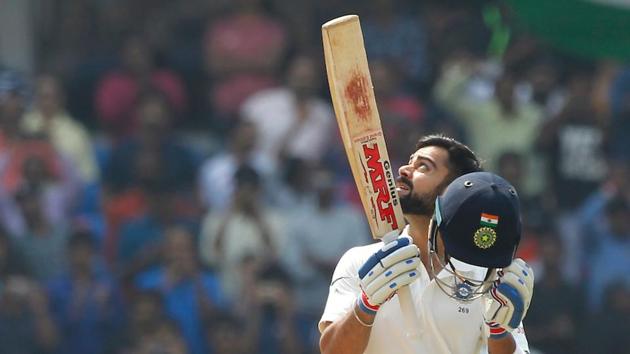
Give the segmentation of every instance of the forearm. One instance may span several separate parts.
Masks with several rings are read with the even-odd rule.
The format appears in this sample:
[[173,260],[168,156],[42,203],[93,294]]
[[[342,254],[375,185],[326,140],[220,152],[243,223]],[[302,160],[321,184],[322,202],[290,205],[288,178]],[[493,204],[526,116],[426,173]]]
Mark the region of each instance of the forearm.
[[[367,345],[371,331],[371,327],[364,326],[364,324],[372,324],[374,320],[374,316],[366,313],[359,309],[355,303],[355,308],[347,313],[343,318],[328,325],[322,333],[320,341],[320,349],[322,354],[359,354],[363,353]],[[355,313],[363,323],[362,325],[355,317]]]
[[514,354],[516,349],[516,344],[511,334],[509,334],[499,339],[488,338],[488,350],[489,354]]
[[436,84],[434,90],[434,97],[439,103],[451,109],[458,111],[462,110],[461,106],[465,104],[464,92],[465,86],[471,75],[465,65],[460,63],[461,64],[453,64],[446,68]]

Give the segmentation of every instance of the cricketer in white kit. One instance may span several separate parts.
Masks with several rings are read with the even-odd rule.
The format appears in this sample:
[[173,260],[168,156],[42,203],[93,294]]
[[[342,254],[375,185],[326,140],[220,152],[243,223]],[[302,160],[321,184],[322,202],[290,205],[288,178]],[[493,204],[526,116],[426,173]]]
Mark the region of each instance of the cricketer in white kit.
[[[502,178],[491,173],[481,172],[477,158],[466,146],[452,139],[441,136],[429,136],[420,140],[408,164],[399,169],[400,176],[397,184],[402,206],[409,224],[397,239],[391,242],[352,248],[340,260],[334,272],[325,309],[319,325],[322,335],[320,346],[323,354],[334,353],[370,354],[401,353],[431,354],[528,353],[529,349],[522,324],[533,295],[534,273],[522,259],[513,259],[521,237],[521,222],[518,196],[514,188]],[[396,290],[409,285],[418,319],[418,329],[406,328]],[[456,169],[455,178],[448,178]]]

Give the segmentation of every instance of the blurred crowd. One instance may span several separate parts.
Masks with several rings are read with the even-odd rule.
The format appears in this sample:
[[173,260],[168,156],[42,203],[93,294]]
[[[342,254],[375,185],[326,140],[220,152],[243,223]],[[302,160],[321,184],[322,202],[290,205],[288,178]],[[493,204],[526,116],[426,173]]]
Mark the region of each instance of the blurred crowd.
[[535,267],[537,285],[525,326],[530,343],[540,353],[623,353],[630,347],[630,91],[630,67],[615,62],[586,60],[558,52],[515,26],[508,7],[489,1],[287,0],[109,0],[56,0],[43,3],[34,26],[37,71],[31,74],[0,67],[0,353],[15,354],[255,354],[318,353],[317,323],[324,305],[333,268],[347,248],[372,242],[337,131],[326,85],[319,25],[348,12],[360,14],[379,110],[394,167],[405,163],[420,135],[439,132],[464,140],[484,159],[485,168],[503,175],[520,190],[525,233],[518,253]]

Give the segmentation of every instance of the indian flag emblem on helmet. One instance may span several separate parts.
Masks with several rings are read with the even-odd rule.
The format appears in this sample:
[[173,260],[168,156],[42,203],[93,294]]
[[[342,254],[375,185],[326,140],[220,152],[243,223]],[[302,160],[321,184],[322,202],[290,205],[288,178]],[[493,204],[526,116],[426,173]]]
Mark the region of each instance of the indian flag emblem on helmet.
[[499,221],[499,217],[493,214],[481,213],[480,223],[482,226],[495,227],[497,226]]
[[480,227],[475,233],[473,239],[476,246],[482,249],[487,249],[493,246],[496,240],[497,236],[496,232],[493,228],[487,227]]

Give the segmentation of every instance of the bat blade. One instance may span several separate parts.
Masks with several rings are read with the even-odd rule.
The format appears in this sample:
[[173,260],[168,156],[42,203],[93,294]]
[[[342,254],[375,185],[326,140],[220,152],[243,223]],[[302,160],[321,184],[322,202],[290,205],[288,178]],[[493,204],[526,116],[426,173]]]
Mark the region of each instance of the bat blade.
[[334,108],[344,146],[373,237],[380,238],[404,227],[404,219],[398,195],[395,189],[395,178],[389,158],[378,112],[359,20],[357,15],[348,15],[329,21],[322,26],[325,59],[329,85]]

